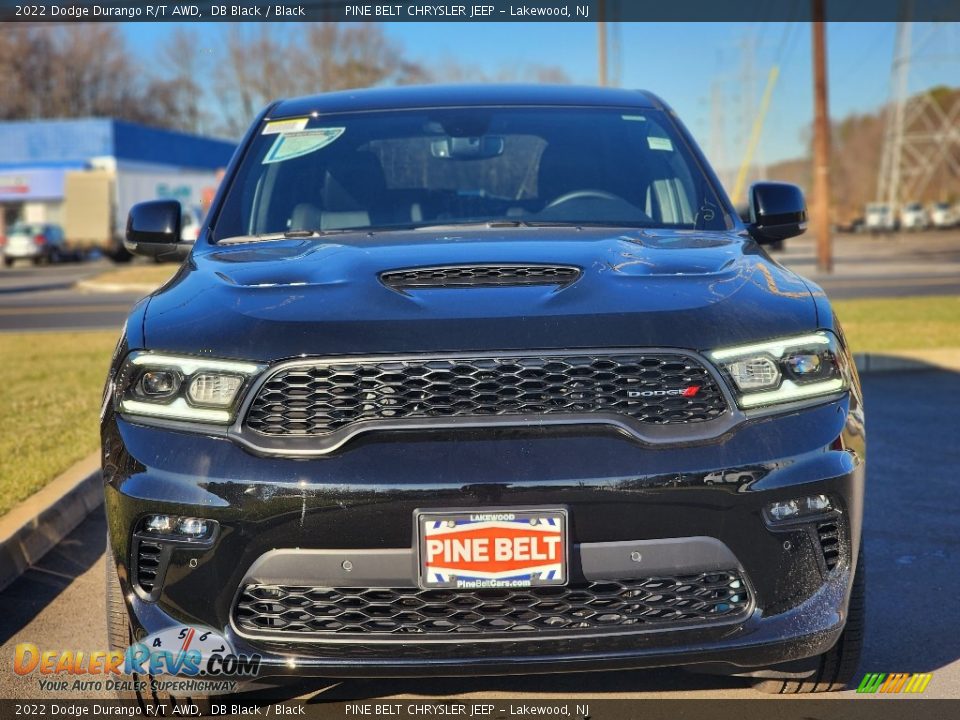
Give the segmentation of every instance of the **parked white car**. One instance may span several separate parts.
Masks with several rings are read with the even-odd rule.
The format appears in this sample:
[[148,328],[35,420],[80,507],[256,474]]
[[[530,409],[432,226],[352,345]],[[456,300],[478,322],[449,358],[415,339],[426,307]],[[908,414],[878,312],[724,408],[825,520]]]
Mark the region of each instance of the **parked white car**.
[[3,261],[8,268],[18,259],[25,259],[30,260],[35,264],[57,261],[64,257],[64,234],[62,228],[58,225],[47,223],[35,223],[17,222],[8,231],[3,248]]
[[189,206],[184,209],[182,214],[181,229],[181,239],[186,242],[195,242],[199,235],[199,233],[205,214],[202,208],[198,206]]
[[892,209],[888,204],[882,203],[870,203],[866,205],[865,218],[865,228],[872,232],[891,231],[896,229],[896,221]]
[[904,204],[901,213],[900,224],[902,229],[909,231],[916,231],[929,229],[930,224],[930,220],[926,210],[921,203],[915,202]]
[[938,202],[930,206],[929,214],[931,223],[936,229],[944,229],[952,227],[960,222],[960,216],[955,208],[951,207],[950,203]]

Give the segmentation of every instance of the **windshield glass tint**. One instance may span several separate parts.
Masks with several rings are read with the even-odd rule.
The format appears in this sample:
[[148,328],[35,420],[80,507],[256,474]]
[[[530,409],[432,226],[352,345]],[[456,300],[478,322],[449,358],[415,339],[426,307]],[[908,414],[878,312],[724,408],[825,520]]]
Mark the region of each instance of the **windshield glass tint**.
[[724,210],[681,137],[663,114],[653,110],[553,108],[475,108],[341,114],[263,123],[230,188],[215,227],[215,239],[300,231],[411,227],[493,222],[566,223],[723,230],[729,227]]

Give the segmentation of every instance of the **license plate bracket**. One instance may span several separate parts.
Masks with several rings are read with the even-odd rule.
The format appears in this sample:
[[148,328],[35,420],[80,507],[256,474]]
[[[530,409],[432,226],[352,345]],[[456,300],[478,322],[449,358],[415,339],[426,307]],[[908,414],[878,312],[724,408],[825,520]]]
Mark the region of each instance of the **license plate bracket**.
[[439,588],[458,589],[513,588],[566,585],[568,578],[568,517],[565,508],[508,509],[420,510],[415,512],[415,521],[419,584],[424,589]]

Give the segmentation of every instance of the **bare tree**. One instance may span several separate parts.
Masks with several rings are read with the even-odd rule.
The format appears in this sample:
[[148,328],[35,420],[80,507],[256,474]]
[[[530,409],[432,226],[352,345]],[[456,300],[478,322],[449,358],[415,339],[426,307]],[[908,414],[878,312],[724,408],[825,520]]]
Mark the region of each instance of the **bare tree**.
[[152,80],[149,92],[165,96],[164,102],[172,105],[175,110],[179,129],[200,133],[208,131],[211,119],[204,97],[204,86],[202,79],[208,71],[209,54],[205,53],[197,32],[178,25],[161,48],[159,55],[161,74]]
[[19,118],[109,116],[130,119],[143,119],[142,90],[122,35],[116,25],[92,24],[57,26],[38,26],[7,24],[0,36],[0,79],[3,101],[0,107],[0,116],[9,119]]
[[128,49],[118,25],[104,24],[50,26],[7,24],[0,35],[0,118],[107,116],[196,132],[217,132],[237,138],[260,108],[277,98],[362,87],[446,81],[491,81],[570,82],[562,68],[546,65],[505,66],[490,74],[452,60],[439,63],[439,70],[430,70],[408,57],[402,45],[375,23],[315,23],[298,26],[293,37],[285,25],[282,34],[269,24],[228,26],[216,47],[204,48],[197,32],[176,27],[147,68],[138,65]]
[[571,78],[561,67],[553,65],[525,64],[502,65],[492,72],[485,71],[476,65],[463,63],[455,58],[447,57],[438,64],[438,69],[428,78],[433,82],[474,82],[478,83],[503,82],[543,84],[571,84]]

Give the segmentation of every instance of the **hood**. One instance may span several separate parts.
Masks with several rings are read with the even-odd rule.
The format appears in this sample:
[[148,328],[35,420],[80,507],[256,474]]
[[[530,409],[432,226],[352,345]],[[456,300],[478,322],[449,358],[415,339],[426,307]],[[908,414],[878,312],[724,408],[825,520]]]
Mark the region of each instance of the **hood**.
[[[812,330],[818,325],[816,305],[803,279],[769,259],[752,240],[734,233],[643,231],[616,232],[609,229],[522,228],[445,231],[434,228],[399,232],[337,235],[315,240],[287,240],[198,248],[175,278],[151,298],[144,319],[144,345],[150,349],[266,361],[303,355],[369,354],[609,347],[676,347],[700,350]],[[381,279],[382,272],[423,268],[507,264],[552,265],[579,268],[577,278],[564,284],[389,288]]]

